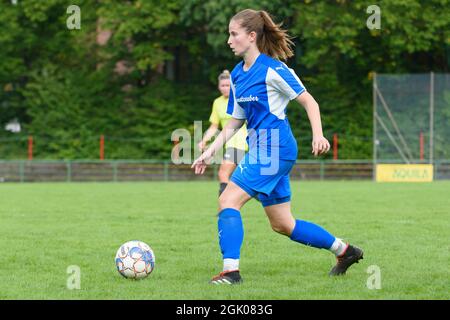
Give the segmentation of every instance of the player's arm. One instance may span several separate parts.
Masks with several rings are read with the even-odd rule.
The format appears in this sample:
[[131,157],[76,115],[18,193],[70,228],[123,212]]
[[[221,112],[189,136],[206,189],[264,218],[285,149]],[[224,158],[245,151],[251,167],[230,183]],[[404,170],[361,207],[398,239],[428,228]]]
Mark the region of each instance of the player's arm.
[[215,154],[217,151],[221,149],[226,142],[242,127],[245,122],[245,119],[241,119],[231,118],[223,129],[221,133],[220,133],[207,151],[211,148],[211,156]]
[[315,156],[328,152],[330,148],[330,144],[326,138],[323,135],[321,120],[319,105],[318,104],[313,97],[309,92],[305,91],[298,96],[297,95],[296,101],[302,105],[306,111],[311,125],[313,138],[312,145],[312,152]]
[[217,151],[221,149],[226,142],[242,127],[245,122],[245,119],[241,119],[231,118],[221,132],[210,146],[199,158],[195,160],[191,168],[195,168],[195,174],[203,174],[206,168],[207,163],[214,155]]
[[206,145],[207,142],[215,135],[218,130],[219,126],[219,124],[215,123],[211,123],[210,127],[206,131],[204,136],[200,143],[198,145],[199,149],[202,151],[205,149]]

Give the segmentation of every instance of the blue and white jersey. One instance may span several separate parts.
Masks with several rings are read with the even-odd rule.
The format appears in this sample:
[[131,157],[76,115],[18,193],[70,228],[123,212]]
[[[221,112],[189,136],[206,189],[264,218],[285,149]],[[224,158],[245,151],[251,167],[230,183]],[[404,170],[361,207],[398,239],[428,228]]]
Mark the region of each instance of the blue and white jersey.
[[292,133],[286,114],[286,108],[288,103],[306,90],[301,81],[292,69],[288,68],[286,64],[261,53],[249,70],[243,71],[244,60],[235,66],[231,74],[231,85],[227,113],[237,119],[247,119],[249,154],[272,156],[274,148],[279,152],[278,159],[289,160],[296,160],[298,150],[296,141]]

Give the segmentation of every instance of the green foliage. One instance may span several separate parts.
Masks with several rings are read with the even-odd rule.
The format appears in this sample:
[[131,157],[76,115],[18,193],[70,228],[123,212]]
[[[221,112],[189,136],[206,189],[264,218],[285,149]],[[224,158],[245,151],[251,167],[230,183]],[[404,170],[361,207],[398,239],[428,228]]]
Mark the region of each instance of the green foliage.
[[[192,129],[194,120],[208,120],[212,100],[219,94],[216,88],[217,76],[222,69],[231,69],[239,61],[230,51],[227,45],[229,19],[243,8],[265,9],[295,37],[296,56],[288,62],[300,76],[321,107],[324,131],[330,141],[335,133],[340,137],[339,158],[371,158],[372,73],[448,72],[450,37],[449,0],[386,0],[378,2],[381,12],[381,30],[369,30],[366,26],[368,3],[361,1],[300,1],[262,0],[258,1],[220,0],[117,1],[113,0],[96,1],[86,0],[17,1],[17,6],[5,0],[0,2],[0,121],[2,127],[10,120],[17,117],[25,131],[16,136],[1,130],[0,158],[23,157],[26,151],[13,147],[5,147],[5,140],[14,137],[22,147],[28,134],[35,136],[35,158],[98,158],[98,138],[103,134],[106,138],[105,152],[107,158],[168,158],[172,147],[170,136],[175,128]],[[300,158],[310,158],[310,129],[306,114],[298,104],[292,103],[288,110],[292,128],[300,144]],[[75,4],[81,7],[81,30],[67,30],[67,6]],[[102,46],[96,41],[101,30],[109,30],[112,34]]]

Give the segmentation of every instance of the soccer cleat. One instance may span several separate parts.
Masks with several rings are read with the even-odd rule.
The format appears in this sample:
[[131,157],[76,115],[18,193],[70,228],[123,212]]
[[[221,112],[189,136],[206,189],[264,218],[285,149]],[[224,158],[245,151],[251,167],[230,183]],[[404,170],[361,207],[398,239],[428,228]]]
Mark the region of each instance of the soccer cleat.
[[239,270],[233,270],[231,271],[226,271],[222,272],[218,275],[212,278],[209,283],[218,285],[222,284],[226,284],[230,285],[235,284],[239,284],[243,282],[243,280],[241,276],[240,275]]
[[357,263],[361,259],[363,259],[363,251],[359,248],[355,246],[349,245],[348,245],[345,251],[342,255],[337,257],[337,262],[335,266],[333,267],[329,273],[330,276],[342,275],[346,273],[347,270],[352,264]]

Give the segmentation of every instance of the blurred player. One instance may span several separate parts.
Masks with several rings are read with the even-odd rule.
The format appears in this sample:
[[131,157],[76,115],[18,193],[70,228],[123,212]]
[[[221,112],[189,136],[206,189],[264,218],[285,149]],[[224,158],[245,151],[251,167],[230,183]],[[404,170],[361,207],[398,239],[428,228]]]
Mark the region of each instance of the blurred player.
[[[231,118],[231,115],[227,114],[227,108],[230,90],[230,74],[228,70],[224,70],[218,77],[218,88],[221,94],[221,96],[215,99],[213,103],[212,110],[209,120],[211,124],[207,130],[202,140],[198,145],[199,149],[203,152],[208,141],[216,134],[219,129],[223,129]],[[230,177],[237,165],[241,160],[248,149],[246,140],[247,134],[245,123],[241,128],[226,144],[223,160],[219,168],[218,175],[220,184],[219,191],[219,197],[227,186]]]
[[236,284],[242,281],[239,269],[240,250],[243,240],[243,226],[239,209],[253,196],[259,197],[273,230],[288,237],[292,240],[302,244],[331,251],[337,258],[337,263],[330,271],[329,275],[340,275],[345,273],[350,266],[363,258],[363,251],[334,236],[320,226],[310,222],[294,218],[291,212],[289,174],[297,159],[297,143],[291,131],[285,110],[289,101],[294,99],[304,107],[307,113],[312,130],[312,152],[315,156],[328,152],[330,148],[328,140],[323,136],[319,106],[315,100],[305,88],[295,72],[278,59],[285,60],[294,55],[291,48],[292,42],[284,30],[274,23],[267,12],[247,9],[236,14],[230,21],[228,43],[235,55],[243,57],[243,61],[237,64],[231,74],[231,92],[227,111],[232,117],[225,128],[211,145],[192,165],[196,174],[202,174],[213,156],[247,119],[249,150],[231,177],[229,184],[219,199],[219,216],[218,220],[219,242],[223,258],[223,271],[210,281],[214,284]]

